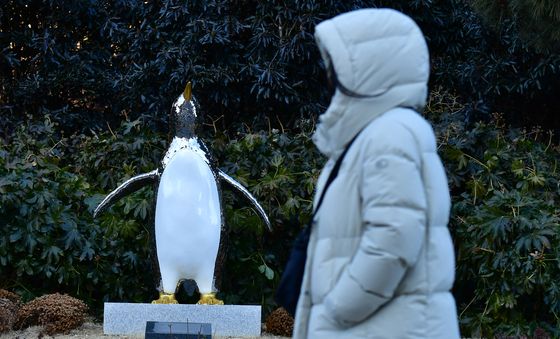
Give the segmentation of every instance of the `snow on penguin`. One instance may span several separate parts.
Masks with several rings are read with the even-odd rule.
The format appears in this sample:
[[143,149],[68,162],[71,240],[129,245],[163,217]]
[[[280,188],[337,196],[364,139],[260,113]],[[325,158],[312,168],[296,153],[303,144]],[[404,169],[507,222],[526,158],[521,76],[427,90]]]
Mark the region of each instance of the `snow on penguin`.
[[221,200],[220,178],[238,191],[251,202],[270,230],[271,226],[266,214],[261,206],[246,188],[218,168],[213,166],[207,149],[202,141],[197,138],[196,133],[198,114],[198,105],[192,95],[190,81],[184,91],[173,104],[170,115],[173,137],[159,169],[129,179],[108,195],[95,209],[94,216],[98,215],[119,199],[149,184],[157,186],[157,193],[155,213],[155,240],[159,269],[161,277],[160,298],[152,303],[177,303],[175,296],[177,288],[182,281],[195,280],[200,294],[199,304],[224,304],[216,296],[215,278],[216,266],[224,222]]

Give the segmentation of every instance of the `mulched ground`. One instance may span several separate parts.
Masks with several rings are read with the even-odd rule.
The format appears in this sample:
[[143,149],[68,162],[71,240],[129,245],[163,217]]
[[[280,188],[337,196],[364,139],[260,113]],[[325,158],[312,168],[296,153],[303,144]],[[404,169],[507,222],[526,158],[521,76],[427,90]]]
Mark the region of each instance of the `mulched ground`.
[[[73,339],[80,338],[95,339],[122,338],[137,339],[144,338],[143,335],[134,336],[132,335],[103,335],[103,325],[99,323],[95,323],[90,319],[81,326],[71,331],[67,334],[60,334],[51,336],[47,335],[41,335],[42,327],[37,326],[33,326],[23,330],[0,333],[0,339],[26,339],[37,338],[48,339],[52,338],[61,339]],[[260,338],[265,339],[285,339],[291,337],[275,336],[264,332],[261,337],[250,338],[244,337],[242,339],[256,339]],[[213,337],[216,339],[239,339],[236,337]]]

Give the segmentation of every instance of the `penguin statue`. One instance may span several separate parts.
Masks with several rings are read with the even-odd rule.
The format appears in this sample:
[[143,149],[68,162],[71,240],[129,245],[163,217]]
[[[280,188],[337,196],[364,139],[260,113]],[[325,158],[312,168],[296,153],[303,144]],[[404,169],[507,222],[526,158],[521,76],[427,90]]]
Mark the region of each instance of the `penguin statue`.
[[175,295],[178,286],[184,281],[190,280],[196,282],[200,296],[199,304],[224,304],[216,296],[215,278],[217,262],[224,222],[221,200],[220,181],[227,183],[251,202],[269,230],[271,230],[270,222],[263,208],[246,188],[212,164],[210,154],[202,141],[195,135],[198,118],[198,105],[192,94],[190,81],[184,91],[177,99],[173,105],[170,113],[171,131],[174,135],[159,168],[148,173],[138,175],[129,179],[105,197],[94,211],[94,217],[100,214],[119,199],[149,184],[153,184],[157,190],[155,206],[155,243],[160,276],[160,297],[151,303],[177,303]]

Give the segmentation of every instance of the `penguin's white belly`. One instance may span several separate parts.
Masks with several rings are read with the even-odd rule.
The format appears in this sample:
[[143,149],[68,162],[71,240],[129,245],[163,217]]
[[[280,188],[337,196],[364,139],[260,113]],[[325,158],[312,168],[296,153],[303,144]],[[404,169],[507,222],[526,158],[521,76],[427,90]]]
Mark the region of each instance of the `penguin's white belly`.
[[215,178],[206,160],[195,152],[189,149],[178,150],[169,161],[161,176],[157,195],[155,221],[155,233],[158,258],[164,293],[174,293],[178,282],[182,279],[194,279],[197,283],[201,293],[208,293],[213,291],[214,268],[220,241],[221,221],[220,199]]

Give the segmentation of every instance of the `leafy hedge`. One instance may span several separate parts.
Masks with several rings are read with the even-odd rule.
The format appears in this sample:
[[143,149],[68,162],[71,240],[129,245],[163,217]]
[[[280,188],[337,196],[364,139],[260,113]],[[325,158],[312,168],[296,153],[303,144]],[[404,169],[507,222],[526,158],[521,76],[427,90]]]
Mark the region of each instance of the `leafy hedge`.
[[[0,144],[0,218],[3,224],[0,228],[0,271],[2,287],[16,290],[29,298],[49,292],[67,292],[86,300],[98,310],[106,300],[150,301],[156,297],[152,252],[153,190],[145,188],[121,201],[97,219],[92,219],[92,211],[104,196],[128,177],[155,169],[164,154],[166,136],[153,133],[142,120],[127,122],[117,130],[91,136],[80,135],[62,136],[48,116],[41,122],[31,122],[18,128],[11,139]],[[246,132],[237,139],[229,140],[223,135],[216,136],[210,143],[222,168],[252,190],[268,213],[275,229],[273,233],[265,232],[262,223],[246,202],[224,189],[227,223],[230,230],[228,256],[222,290],[226,303],[257,303],[271,309],[273,287],[278,278],[277,272],[285,261],[290,240],[309,215],[309,204],[322,159],[315,150],[306,133],[293,135],[274,130],[267,132]]]
[[560,284],[557,278],[560,274],[560,209],[559,200],[560,176],[558,160],[559,145],[552,142],[553,134],[538,128],[528,130],[508,128],[500,115],[495,115],[490,123],[463,124],[465,109],[451,97],[434,95],[429,109],[447,113],[434,118],[437,122],[436,128],[439,138],[440,152],[447,168],[452,194],[452,219],[450,225],[457,253],[456,283],[454,290],[458,303],[463,334],[472,337],[492,337],[498,335],[507,335],[518,337],[538,331],[548,331],[554,337],[560,336]]
[[[225,301],[231,303],[254,303],[263,305],[268,313],[275,305],[273,298],[274,289],[288,256],[292,240],[309,218],[311,213],[311,201],[315,183],[324,159],[316,150],[309,137],[309,132],[289,133],[277,130],[241,133],[238,138],[229,140],[223,136],[213,140],[213,146],[223,170],[250,188],[268,214],[274,229],[271,234],[266,231],[262,222],[243,200],[238,201],[231,191],[225,191],[226,216],[231,232],[225,276],[222,288],[225,294]],[[312,126],[307,126],[307,131],[311,130]],[[310,125],[308,120],[304,125]]]
[[322,83],[323,72],[318,51],[313,40],[313,27],[321,21],[352,9],[370,7],[391,7],[407,13],[417,21],[426,35],[431,53],[433,85],[443,85],[460,94],[485,117],[491,112],[504,112],[506,118],[519,124],[539,123],[559,129],[555,95],[559,90],[560,55],[554,51],[544,52],[536,51],[521,38],[516,24],[520,17],[507,17],[492,27],[485,25],[466,0],[433,1],[429,0],[365,0],[339,1],[323,0],[255,1],[198,0],[188,1],[165,0],[158,2],[133,0],[105,1],[88,0],[84,1],[7,0],[0,3],[0,122],[0,128],[10,131],[27,113],[40,118],[47,113],[67,131],[103,130],[107,124],[117,128],[121,120],[134,120],[144,114],[153,117],[153,128],[164,132],[169,108],[176,94],[181,92],[187,80],[193,80],[195,92],[207,114],[207,121],[224,130],[246,123],[264,130],[269,124],[291,128],[302,117],[317,116],[328,102]]
[[92,219],[92,211],[102,197],[101,193],[107,192],[125,177],[152,166],[157,155],[162,149],[160,140],[146,130],[144,136],[139,136],[137,131],[132,132],[132,124],[126,125],[118,138],[106,133],[103,138],[78,135],[63,138],[48,116],[41,122],[31,122],[18,128],[13,137],[0,145],[0,219],[0,273],[3,287],[16,290],[27,298],[39,296],[47,292],[67,292],[90,302],[98,302],[109,299],[144,300],[152,285],[145,272],[149,269],[146,216],[146,206],[150,196],[145,190],[118,205],[119,215],[107,215],[99,220]]
[[[89,136],[80,134],[64,137],[48,117],[42,122],[30,122],[19,127],[12,137],[0,145],[0,277],[0,287],[15,290],[28,298],[52,292],[66,292],[88,301],[92,308],[100,310],[104,300],[146,302],[155,297],[150,241],[153,193],[148,187],[122,200],[98,219],[92,219],[91,211],[103,196],[128,177],[154,169],[165,149],[165,135],[152,132],[144,118],[124,123],[120,128]],[[447,93],[435,91],[425,113],[433,122],[438,136],[440,153],[447,168],[453,200],[451,228],[457,253],[457,275],[454,290],[459,309],[462,332],[466,336],[521,335],[545,331],[558,337],[560,303],[559,274],[559,200],[558,146],[545,131],[508,129],[498,115],[491,123],[465,124],[465,114],[470,110]],[[227,264],[221,292],[226,303],[262,304],[266,313],[275,307],[272,296],[294,235],[310,216],[310,203],[315,180],[324,160],[309,140],[314,120],[300,122],[301,132],[275,130],[241,131],[233,139],[217,131],[208,142],[222,169],[249,187],[268,212],[275,229],[269,234],[250,206],[230,191],[224,190],[227,223],[230,230]]]
[[[209,129],[205,132],[223,169],[249,186],[268,211],[277,230],[269,235],[251,209],[229,191],[224,192],[228,222],[231,231],[228,263],[222,291],[227,302],[260,303],[270,310],[272,293],[285,259],[291,238],[308,217],[313,184],[323,160],[308,140],[314,119],[328,102],[321,83],[322,70],[312,34],[315,23],[350,9],[377,6],[394,7],[414,17],[428,38],[432,61],[432,87],[440,85],[461,95],[464,105],[448,94],[435,92],[427,112],[435,125],[451,184],[453,201],[452,230],[456,244],[458,263],[456,291],[463,332],[482,337],[500,333],[533,333],[539,327],[559,337],[558,298],[558,201],[557,140],[538,129],[526,131],[508,128],[509,123],[559,128],[556,94],[559,88],[560,54],[533,49],[524,41],[515,15],[500,20],[490,30],[465,0],[435,1],[411,0],[387,1],[227,1],[133,1],[39,1],[7,0],[0,4],[0,263],[1,286],[31,297],[53,291],[70,293],[99,308],[104,300],[148,301],[154,297],[150,235],[153,192],[148,187],[122,201],[98,219],[92,219],[91,211],[104,195],[128,177],[154,168],[164,152],[167,115],[171,102],[187,80],[193,80]],[[489,114],[503,111],[505,123]]]
[[531,46],[543,51],[558,51],[560,48],[560,3],[553,0],[515,0],[501,3],[493,1],[483,0],[474,0],[474,6],[482,15],[489,24],[499,29],[504,26],[504,21],[508,21],[515,20],[515,24],[520,33],[520,37]]

